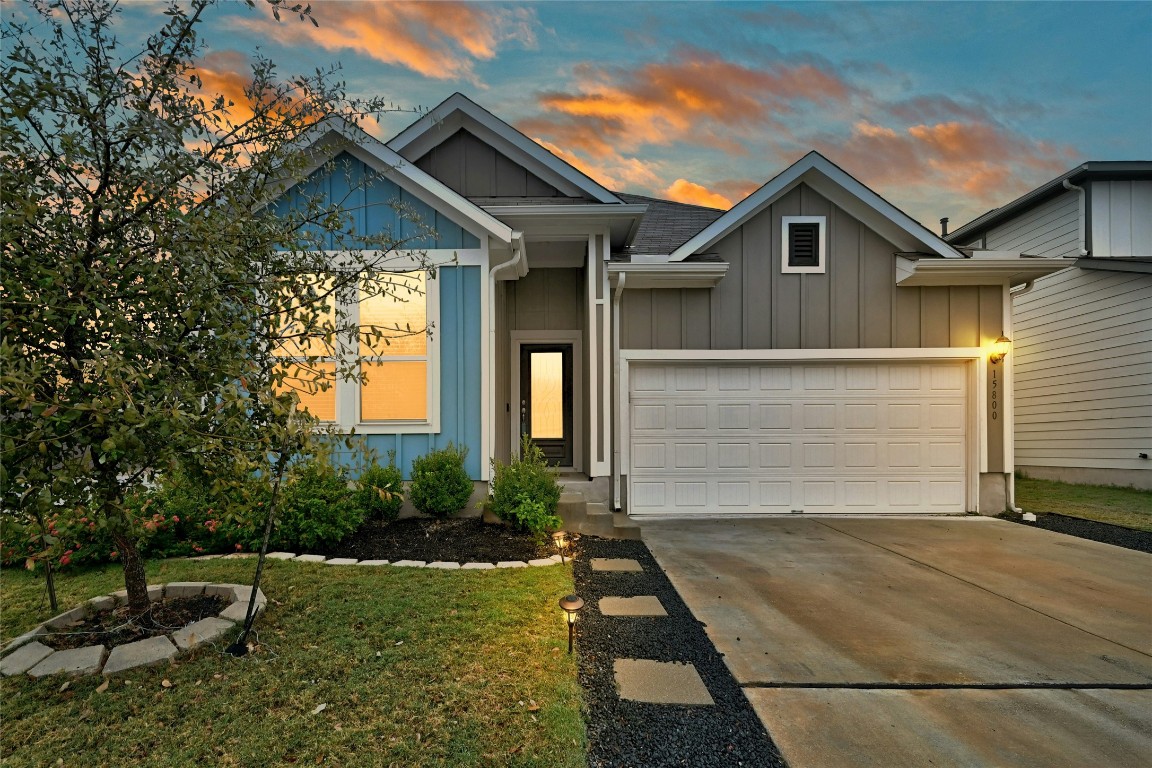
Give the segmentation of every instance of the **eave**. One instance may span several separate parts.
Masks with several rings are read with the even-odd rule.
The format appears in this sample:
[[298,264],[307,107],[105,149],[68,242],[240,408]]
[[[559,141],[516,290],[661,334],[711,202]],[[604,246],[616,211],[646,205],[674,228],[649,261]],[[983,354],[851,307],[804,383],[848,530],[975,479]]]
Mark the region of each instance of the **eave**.
[[916,259],[896,256],[896,285],[909,287],[928,286],[1022,285],[1074,265],[1070,260],[1038,258],[974,259]]
[[563,204],[559,205],[501,205],[485,206],[483,210],[497,219],[516,229],[535,235],[555,234],[559,235],[572,234],[574,226],[582,229],[605,228],[609,229],[612,250],[620,250],[632,239],[646,210],[647,205],[609,204],[594,204],[582,205]]
[[608,264],[609,277],[622,274],[626,276],[624,289],[676,288],[714,288],[728,272],[729,264],[724,262],[689,263],[677,262],[668,263],[636,264],[617,262]]

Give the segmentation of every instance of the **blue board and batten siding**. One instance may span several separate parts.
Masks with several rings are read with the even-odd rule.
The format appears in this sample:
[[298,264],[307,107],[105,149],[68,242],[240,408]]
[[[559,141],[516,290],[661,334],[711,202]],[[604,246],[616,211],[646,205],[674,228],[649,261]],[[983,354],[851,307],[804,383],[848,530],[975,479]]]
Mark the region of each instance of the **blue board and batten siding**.
[[[413,459],[433,449],[446,447],[450,443],[467,448],[466,469],[472,479],[481,478],[482,455],[481,350],[481,323],[482,269],[478,266],[449,266],[436,269],[440,310],[433,334],[437,341],[439,362],[440,433],[371,434],[362,437],[383,464],[390,450],[396,450],[396,462],[408,480]],[[273,207],[280,215],[305,206],[308,199],[315,199],[321,206],[337,203],[349,220],[343,247],[356,247],[364,237],[384,234],[404,240],[403,249],[451,250],[480,249],[480,238],[348,153],[342,153],[288,192]],[[363,464],[363,457],[338,451],[339,459],[356,473]],[[325,249],[336,250],[338,238],[328,233],[323,238]],[[399,214],[398,208],[403,208],[420,218],[415,222]],[[418,237],[428,225],[435,230],[436,237]]]
[[[354,248],[361,244],[360,238],[385,234],[402,242],[405,249],[473,249],[481,247],[478,237],[422,201],[416,196],[375,171],[345,151],[279,198],[273,209],[277,214],[286,215],[291,210],[307,208],[307,200],[315,200],[321,207],[338,204],[350,223],[345,228],[344,246]],[[324,249],[333,250],[339,246],[336,234],[326,233],[322,237]],[[435,231],[436,237],[421,237],[429,227]],[[315,234],[319,229],[313,225],[304,227],[305,232]]]
[[481,443],[482,422],[481,383],[483,376],[481,354],[481,267],[470,266],[441,268],[437,273],[440,291],[440,321],[434,331],[439,347],[440,372],[440,432],[435,434],[366,435],[368,446],[377,452],[382,463],[387,461],[387,451],[395,449],[397,465],[402,468],[405,478],[410,478],[411,460],[434,448],[443,448],[450,442],[468,449],[465,466],[471,479],[480,479],[482,458]]

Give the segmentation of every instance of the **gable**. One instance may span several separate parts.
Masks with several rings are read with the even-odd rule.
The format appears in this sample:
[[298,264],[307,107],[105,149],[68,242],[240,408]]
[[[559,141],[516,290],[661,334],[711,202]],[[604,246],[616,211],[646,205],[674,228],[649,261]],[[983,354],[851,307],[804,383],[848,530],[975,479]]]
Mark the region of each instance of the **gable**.
[[[279,215],[306,208],[309,200],[317,200],[322,206],[340,205],[348,219],[342,230],[347,237],[346,244],[351,246],[364,245],[364,238],[381,235],[405,241],[403,247],[407,249],[435,249],[480,248],[480,239],[443,212],[426,203],[417,195],[378,172],[344,150],[308,176],[305,181],[290,188],[273,205],[273,210]],[[324,242],[327,249],[334,249],[339,238],[332,233],[324,233]],[[306,226],[304,230],[310,234],[319,232],[319,228]],[[428,227],[434,230],[434,236],[427,232]]]
[[589,201],[586,197],[570,198],[558,189],[462,127],[450,137],[416,160],[415,165],[456,192],[470,199],[513,198],[562,198]]

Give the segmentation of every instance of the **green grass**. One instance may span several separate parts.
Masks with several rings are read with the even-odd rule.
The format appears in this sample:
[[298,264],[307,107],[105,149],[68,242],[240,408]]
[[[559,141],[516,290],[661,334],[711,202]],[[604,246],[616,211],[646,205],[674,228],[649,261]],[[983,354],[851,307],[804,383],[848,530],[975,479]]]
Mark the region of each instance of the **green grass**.
[[[240,660],[221,653],[228,640],[179,657],[175,665],[132,670],[99,693],[100,677],[79,678],[61,692],[62,679],[5,678],[0,685],[0,760],[6,765],[176,766],[351,765],[382,766],[585,766],[585,737],[575,665],[566,652],[566,632],[555,600],[572,591],[571,568],[557,567],[465,572],[268,562],[262,585],[271,605],[257,623],[258,651]],[[22,571],[7,568],[2,575],[2,635],[8,639],[49,617],[41,579]],[[255,560],[168,561],[149,564],[149,583],[176,581],[250,582]],[[62,607],[123,587],[120,569],[108,567],[59,576],[57,584]]]
[[1026,511],[1036,513],[1049,512],[1152,532],[1152,491],[1107,486],[1081,485],[1029,478],[1017,478],[1015,482],[1017,505]]

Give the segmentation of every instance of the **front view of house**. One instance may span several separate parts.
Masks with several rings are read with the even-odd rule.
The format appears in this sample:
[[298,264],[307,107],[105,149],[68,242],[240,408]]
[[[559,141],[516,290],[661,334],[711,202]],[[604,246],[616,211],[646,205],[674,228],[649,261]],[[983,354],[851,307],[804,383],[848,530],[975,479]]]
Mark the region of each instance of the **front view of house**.
[[[396,200],[415,210],[436,232],[417,243],[440,266],[433,279],[414,271],[402,277],[414,288],[407,300],[374,297],[357,307],[362,322],[432,326],[433,333],[362,353],[368,383],[344,382],[304,400],[312,413],[362,435],[380,455],[392,449],[406,473],[413,457],[451,442],[468,447],[466,467],[477,484],[489,480],[490,460],[508,461],[525,432],[597,501],[632,515],[721,516],[805,513],[1000,513],[1012,501],[1011,352],[993,363],[995,341],[1012,336],[1010,289],[1062,268],[1048,260],[953,248],[816,152],[807,155],[727,212],[609,191],[459,93],[385,144],[353,129],[334,128],[319,140],[331,157],[344,160],[340,173],[322,167],[309,179],[307,192],[343,200],[364,233],[404,229],[390,204]],[[388,263],[402,270],[403,252]]]

